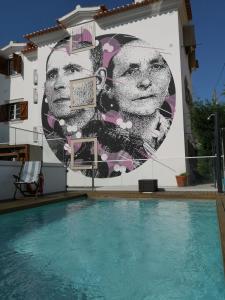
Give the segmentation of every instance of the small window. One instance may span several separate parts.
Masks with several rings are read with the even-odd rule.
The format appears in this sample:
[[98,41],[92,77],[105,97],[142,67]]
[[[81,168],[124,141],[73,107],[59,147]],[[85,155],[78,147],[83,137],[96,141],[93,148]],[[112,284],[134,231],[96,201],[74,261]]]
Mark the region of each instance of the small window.
[[12,58],[13,64],[13,72],[16,74],[22,74],[23,66],[23,62],[21,56],[17,54],[13,53],[13,60]]
[[82,139],[75,139],[71,141],[71,169],[78,170],[83,170],[88,169],[97,168],[97,139],[95,138],[86,138]]
[[28,119],[28,101],[18,101],[18,102],[1,105],[0,106],[0,122],[5,122],[17,120],[24,120]]
[[39,138],[38,129],[35,125],[35,127],[33,127],[33,142],[36,143],[38,142],[38,136]]
[[10,75],[17,75],[18,74],[16,70],[14,68],[14,63],[13,59],[9,59],[8,62],[8,70],[9,68],[8,73]]
[[1,57],[0,58],[0,73],[6,75],[15,75],[20,74],[22,73],[23,65],[22,59],[21,56],[14,53],[12,57],[8,59]]
[[70,39],[71,45],[71,53],[74,52],[89,48],[91,48],[95,47],[95,33],[94,22],[87,22],[89,23],[82,24],[72,29],[71,36],[71,41]]
[[191,105],[193,101],[191,92],[189,88],[187,79],[186,76],[184,80],[185,92],[185,99],[187,104],[190,105]]
[[38,85],[38,73],[37,69],[34,69],[33,72],[33,83],[34,85]]
[[17,103],[9,104],[9,120],[11,121],[20,119],[20,104],[19,102]]
[[96,105],[96,77],[92,76],[94,77],[90,77],[76,80],[70,81],[70,89],[71,109],[72,111],[77,109],[81,109],[85,107],[88,108],[97,106]]
[[0,74],[8,75],[8,59],[3,58],[5,57],[0,57]]
[[36,104],[38,103],[38,90],[39,89],[35,88],[33,90],[33,103]]
[[9,75],[13,75],[14,72],[13,67],[13,61],[14,60],[10,59],[8,61],[8,73]]

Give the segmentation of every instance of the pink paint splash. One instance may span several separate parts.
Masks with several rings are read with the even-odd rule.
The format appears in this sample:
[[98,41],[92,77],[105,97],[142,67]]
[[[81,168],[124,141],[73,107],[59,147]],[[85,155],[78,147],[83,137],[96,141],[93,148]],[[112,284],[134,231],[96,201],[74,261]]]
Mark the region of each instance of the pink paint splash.
[[108,38],[103,38],[100,42],[102,46],[103,50],[103,67],[107,68],[109,64],[109,63],[114,56],[119,52],[121,48],[119,42],[115,39],[112,37],[106,37]]

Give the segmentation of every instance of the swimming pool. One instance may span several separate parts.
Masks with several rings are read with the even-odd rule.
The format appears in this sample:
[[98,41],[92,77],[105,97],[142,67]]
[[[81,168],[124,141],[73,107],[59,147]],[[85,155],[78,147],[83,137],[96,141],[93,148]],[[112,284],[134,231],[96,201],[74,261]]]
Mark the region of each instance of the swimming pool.
[[86,299],[133,300],[166,300],[175,299],[190,300],[194,299],[215,300],[225,299],[225,289],[219,233],[215,201],[162,201],[158,200],[144,201],[108,201],[77,200],[60,203],[3,215],[0,218],[0,299],[69,299],[82,300]]

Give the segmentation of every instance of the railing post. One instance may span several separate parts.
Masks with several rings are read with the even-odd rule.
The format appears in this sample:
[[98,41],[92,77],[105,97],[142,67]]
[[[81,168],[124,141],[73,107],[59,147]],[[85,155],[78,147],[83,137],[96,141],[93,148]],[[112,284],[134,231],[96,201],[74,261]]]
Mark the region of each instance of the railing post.
[[216,151],[216,165],[217,175],[216,173],[217,179],[217,185],[218,193],[222,193],[223,192],[222,185],[221,167],[221,141],[219,125],[219,115],[218,106],[216,106],[215,119],[215,133]]
[[15,143],[14,143],[16,146],[16,127],[15,130]]
[[94,162],[92,162],[92,191],[94,191]]
[[67,186],[68,178],[68,173],[69,171],[66,164],[65,166],[66,170],[65,171],[65,192],[69,191],[68,190],[68,184]]

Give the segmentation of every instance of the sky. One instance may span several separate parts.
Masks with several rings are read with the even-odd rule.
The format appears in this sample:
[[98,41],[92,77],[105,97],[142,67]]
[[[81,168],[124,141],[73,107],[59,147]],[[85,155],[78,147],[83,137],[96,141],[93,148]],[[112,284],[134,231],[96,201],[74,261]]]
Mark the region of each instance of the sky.
[[[193,72],[193,93],[194,99],[200,98],[201,100],[209,99],[210,101],[213,90],[216,89],[219,101],[225,101],[225,97],[221,95],[225,82],[225,0],[191,0],[193,18],[192,22],[195,24],[197,47],[196,53],[200,68]],[[11,40],[19,42],[24,42],[23,35],[29,33],[48,27],[56,25],[56,20],[71,11],[75,9],[76,5],[87,6],[96,6],[104,4],[109,8],[120,6],[131,2],[132,0],[66,0],[40,0],[36,1],[28,0],[10,0],[1,2],[0,23],[0,47],[7,45]]]

